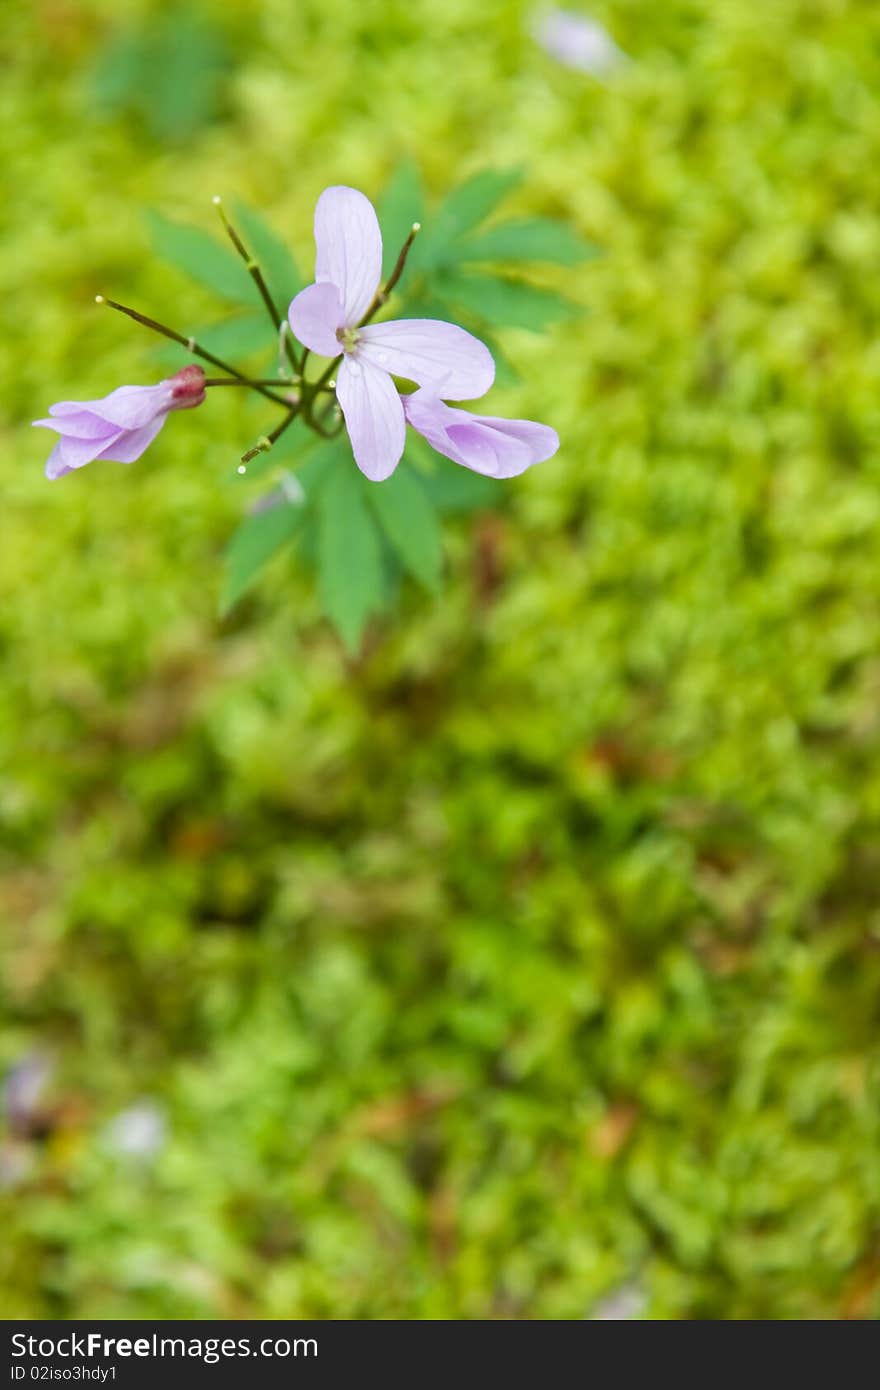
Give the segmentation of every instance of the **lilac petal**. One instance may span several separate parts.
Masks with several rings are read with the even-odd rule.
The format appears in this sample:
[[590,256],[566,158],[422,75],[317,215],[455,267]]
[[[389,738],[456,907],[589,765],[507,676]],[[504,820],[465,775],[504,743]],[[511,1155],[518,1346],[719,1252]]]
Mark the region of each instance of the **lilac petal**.
[[342,409],[357,466],[372,481],[383,481],[394,471],[402,455],[405,441],[405,421],[401,400],[389,375],[366,362],[358,361],[346,356],[340,366],[337,378],[337,398]]
[[344,311],[339,291],[334,283],[323,282],[313,284],[301,291],[291,303],[288,316],[291,328],[296,338],[310,350],[324,357],[336,357],[342,349],[336,335],[336,330],[344,325]]
[[164,381],[155,386],[121,386],[101,399],[84,402],[63,402],[50,407],[49,415],[62,420],[86,412],[120,428],[135,429],[147,424],[157,414],[170,408],[173,397],[173,388]]
[[338,288],[343,306],[345,326],[355,326],[363,318],[379,286],[382,264],[382,239],[375,211],[369,200],[357,190],[343,186],[332,186],[322,193],[316,206],[314,225],[316,245],[316,282],[329,282]]
[[104,448],[94,457],[104,460],[110,460],[125,464],[129,464],[139,458],[163,427],[167,418],[167,413],[163,413],[139,429],[125,432],[108,442]]
[[432,393],[447,399],[476,399],[487,392],[494,381],[495,365],[489,349],[474,336],[458,326],[437,320],[416,319],[385,322],[367,326],[360,331],[357,353],[360,360],[367,360],[383,370],[431,389]]
[[114,428],[108,422],[89,412],[80,408],[77,413],[53,418],[51,417],[33,421],[33,425],[54,430],[67,436],[80,439],[94,439],[107,438],[114,432]]
[[74,470],[63,461],[61,450],[62,441],[59,439],[52,450],[45,466],[45,477],[50,480],[55,480]]
[[407,421],[440,453],[458,463],[484,475],[499,478],[509,478],[519,475],[529,467],[552,456],[560,446],[556,430],[535,422],[474,415],[448,406],[428,392],[421,391],[402,398]]
[[66,469],[71,470],[81,468],[100,456],[104,456],[104,451],[126,435],[126,431],[119,430],[107,432],[102,439],[84,440],[62,435],[59,441],[60,456]]

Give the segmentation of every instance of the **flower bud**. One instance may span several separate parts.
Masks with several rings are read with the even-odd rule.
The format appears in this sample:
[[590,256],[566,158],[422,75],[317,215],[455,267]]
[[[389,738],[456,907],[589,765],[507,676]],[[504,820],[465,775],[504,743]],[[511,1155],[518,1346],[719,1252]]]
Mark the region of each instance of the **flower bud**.
[[201,367],[191,363],[166,380],[172,389],[172,400],[171,409],[185,409],[200,405],[205,400],[205,373]]

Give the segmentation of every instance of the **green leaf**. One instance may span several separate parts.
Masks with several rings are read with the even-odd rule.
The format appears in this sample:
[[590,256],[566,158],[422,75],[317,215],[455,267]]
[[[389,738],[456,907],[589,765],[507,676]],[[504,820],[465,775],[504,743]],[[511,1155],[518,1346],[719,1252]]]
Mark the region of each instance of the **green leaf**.
[[[445,515],[459,514],[492,508],[503,501],[503,490],[499,488],[497,481],[468,470],[438,456],[432,455],[435,461],[428,472],[419,471],[420,481],[437,511]],[[408,455],[412,451],[408,444]]]
[[302,287],[303,282],[289,248],[260,215],[243,203],[236,201],[234,205],[235,223],[243,238],[247,248],[258,262],[281,315],[285,317],[290,302]]
[[146,69],[147,80],[139,95],[155,136],[178,142],[184,140],[217,116],[221,102],[222,85],[232,64],[226,42],[217,28],[186,12],[182,5],[155,31],[146,30],[146,41],[151,49]]
[[430,591],[436,593],[440,585],[442,557],[442,541],[436,511],[422,482],[411,470],[401,464],[387,480],[379,484],[365,483],[367,496],[393,549],[407,570]]
[[434,223],[449,237],[460,237],[479,225],[522,180],[522,171],[515,169],[503,170],[483,170],[467,180],[449,195],[439,209]]
[[[414,160],[408,159],[399,165],[378,204],[378,214],[383,240],[383,280],[388,278],[394,268],[399,253],[414,222],[422,222],[424,218],[424,194],[419,169]],[[412,254],[415,265],[415,247]]]
[[457,253],[452,244],[478,226],[523,178],[519,170],[498,171],[486,170],[472,177],[452,192],[429,221],[420,239],[418,264],[428,268],[456,262]]
[[220,357],[229,358],[249,357],[257,353],[269,354],[277,351],[277,343],[273,340],[271,327],[267,315],[254,313],[230,318],[201,329],[194,335],[199,344]]
[[253,513],[244,519],[233,535],[224,557],[224,576],[220,601],[220,615],[224,616],[254,582],[268,562],[291,541],[302,521],[303,509],[300,503],[284,500],[264,511]]
[[95,102],[98,107],[106,109],[123,108],[132,103],[132,96],[139,91],[149,53],[142,39],[136,34],[126,34],[109,41],[100,53],[92,75],[92,89]]
[[[242,359],[250,359],[259,354],[266,358],[277,350],[266,314],[243,314],[195,329],[193,335],[199,344],[216,355],[240,365]],[[192,360],[184,346],[157,339],[157,346],[154,350],[156,360],[165,363],[181,365],[181,359]],[[206,370],[210,375],[211,370],[205,363]]]
[[379,533],[365,499],[358,472],[352,461],[340,458],[337,465],[322,486],[318,495],[318,589],[323,609],[340,634],[349,653],[357,651],[367,619],[381,608],[383,595],[383,571]]
[[180,143],[219,114],[226,75],[232,66],[228,46],[219,29],[179,9],[158,23],[155,18],[118,34],[102,48],[91,79],[95,104],[109,110],[124,110],[137,116],[153,137]]
[[584,241],[568,224],[550,219],[535,218],[509,221],[479,233],[465,241],[459,251],[459,259],[464,262],[481,261],[540,261],[570,266],[578,264],[596,255],[598,249]]
[[342,435],[337,439],[326,441],[316,440],[301,451],[295,474],[296,479],[305,493],[307,504],[314,505],[320,491],[333,476],[338,468],[351,468],[353,461],[351,450],[347,435]]
[[159,212],[151,211],[147,215],[156,252],[188,276],[230,300],[249,304],[253,302],[254,288],[243,262],[233,251],[220,244],[210,235],[198,228],[172,222]]
[[493,276],[461,273],[445,275],[437,286],[438,292],[456,306],[461,306],[476,318],[497,327],[516,327],[539,331],[551,324],[573,316],[576,311],[575,306],[554,291],[537,287],[526,283]]

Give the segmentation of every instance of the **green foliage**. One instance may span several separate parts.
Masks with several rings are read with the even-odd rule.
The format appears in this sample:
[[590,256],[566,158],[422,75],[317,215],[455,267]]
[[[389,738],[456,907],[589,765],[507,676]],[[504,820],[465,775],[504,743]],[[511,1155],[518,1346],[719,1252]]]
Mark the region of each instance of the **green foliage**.
[[226,299],[252,304],[253,300],[253,286],[244,264],[234,251],[199,228],[175,223],[157,212],[151,212],[148,217],[154,248],[157,254],[176,268]]
[[226,553],[224,581],[220,603],[221,614],[225,614],[253,584],[266,564],[295,537],[302,523],[303,513],[302,500],[294,494],[292,498],[279,489],[280,494],[267,509],[248,515],[234,533]]
[[394,269],[400,249],[403,245],[414,223],[421,222],[424,217],[424,194],[419,167],[413,159],[406,159],[399,164],[378,202],[377,210],[383,238],[383,278],[387,279]]
[[364,484],[379,524],[404,567],[430,591],[436,592],[439,587],[442,556],[441,530],[432,496],[414,472],[402,464],[383,485]]
[[225,76],[231,62],[228,46],[219,28],[180,8],[163,19],[124,29],[109,38],[96,63],[92,84],[93,98],[104,113],[126,112],[143,122],[156,140],[182,143],[219,116],[222,107]]
[[[425,225],[411,252],[403,291],[405,312],[414,317],[421,314],[465,322],[488,341],[495,328],[524,328],[537,332],[577,312],[571,300],[558,291],[509,276],[513,264],[521,271],[532,263],[548,262],[568,266],[590,259],[596,252],[568,223],[550,218],[508,219],[485,224],[522,181],[522,171],[484,170],[454,188],[433,214],[425,212],[418,173],[411,163],[405,163],[393,177],[384,200],[394,237],[390,246],[400,246],[412,222],[425,219]],[[500,379],[517,380],[496,344],[489,342],[501,365]],[[386,267],[395,264],[386,236],[385,249]],[[470,269],[472,263],[483,263],[483,272]]]
[[243,236],[248,250],[259,263],[280,313],[284,315],[290,302],[304,284],[289,248],[261,215],[240,200],[235,200],[234,211],[236,225]]
[[463,262],[474,261],[524,261],[547,262],[568,266],[575,266],[595,255],[595,249],[586,244],[568,224],[545,218],[533,218],[508,221],[479,232],[466,241],[460,251],[459,259]]
[[[880,1121],[880,722],[878,718],[880,443],[880,186],[880,11],[871,1],[607,1],[594,7],[632,61],[601,83],[558,67],[529,37],[532,4],[265,2],[242,18],[226,121],[167,151],[133,119],[91,120],[82,78],[111,6],[6,4],[1,159],[14,195],[4,203],[3,500],[0,624],[0,1072],[45,1053],[54,1067],[30,1110],[0,1117],[0,1305],[6,1318],[585,1318],[627,1305],[656,1319],[877,1319]],[[588,265],[542,264],[531,279],[591,308],[536,336],[497,330],[523,381],[485,408],[548,419],[564,439],[558,457],[501,490],[408,442],[407,460],[444,510],[445,592],[437,604],[406,583],[351,662],[326,625],[316,598],[313,525],[263,569],[245,604],[218,623],[219,559],[247,508],[291,469],[313,505],[335,470],[292,429],[262,475],[236,476],[239,452],[276,421],[276,408],[229,390],[174,418],[132,468],[100,463],[51,485],[41,476],[50,438],[27,424],[56,399],[100,396],[122,381],[151,381],[150,340],[88,305],[99,290],[197,326],[219,316],[210,293],[143,254],[141,207],[196,223],[218,189],[262,208],[309,273],[314,196],[331,180],[378,190],[410,150],[425,174],[425,232],[437,197],[477,170],[522,166],[509,219],[556,218],[605,251]],[[114,1125],[144,1098],[161,1107],[168,1133],[151,1156],[121,1152]],[[386,595],[399,561],[352,469],[374,536]],[[460,241],[462,247],[502,224],[501,209]],[[229,24],[230,6],[203,0],[198,12]]]
[[383,593],[382,559],[378,531],[366,503],[363,486],[344,446],[340,446],[327,481],[322,486],[318,495],[318,552],[320,601],[327,616],[333,621],[350,652],[357,651],[367,619],[381,608]]
[[[428,462],[425,481],[404,465],[379,488],[367,487],[368,511],[355,491],[363,482],[335,483],[324,498],[304,492],[296,527],[286,529],[282,519],[248,518],[236,533],[227,555],[220,611],[225,614],[257,579],[271,555],[291,541],[300,523],[318,534],[318,542],[301,548],[303,561],[315,571],[323,609],[351,652],[359,646],[368,618],[388,610],[396,600],[401,575],[406,572],[434,595],[440,588],[442,557],[440,514],[445,510],[461,513],[500,501],[495,489],[483,479],[463,480]],[[497,361],[499,382],[517,379],[487,328],[520,327],[536,331],[575,314],[574,306],[558,292],[502,276],[457,269],[468,262],[548,260],[569,264],[588,258],[589,247],[566,224],[545,218],[503,222],[481,232],[480,227],[521,180],[521,173],[484,171],[468,179],[443,201],[408,269],[416,287],[404,302],[410,313],[470,322],[489,342]],[[156,252],[184,274],[229,300],[251,302],[254,288],[242,259],[199,228],[179,225],[154,212],[149,220]],[[280,314],[302,284],[290,251],[260,215],[238,202],[234,217],[249,252],[259,262]],[[378,205],[384,241],[384,275],[389,276],[413,223],[425,215],[422,180],[414,160],[401,162]],[[234,316],[195,334],[202,346],[233,362],[278,350],[261,314]],[[344,434],[340,442],[318,456],[328,464],[353,469]],[[250,473],[266,474],[283,449],[269,459],[264,454]],[[334,502],[342,506],[336,538],[332,535]],[[178,352],[165,348],[161,360],[176,361]],[[424,461],[425,451],[416,440],[411,447]],[[344,566],[337,575],[331,569],[341,558]]]

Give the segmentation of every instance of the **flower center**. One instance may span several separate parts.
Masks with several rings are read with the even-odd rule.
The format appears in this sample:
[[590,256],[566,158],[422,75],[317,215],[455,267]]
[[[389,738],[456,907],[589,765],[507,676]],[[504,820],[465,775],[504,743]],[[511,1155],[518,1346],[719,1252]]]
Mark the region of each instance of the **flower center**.
[[337,339],[341,344],[343,352],[348,353],[353,352],[359,340],[359,330],[355,327],[345,327],[337,329],[336,333]]

